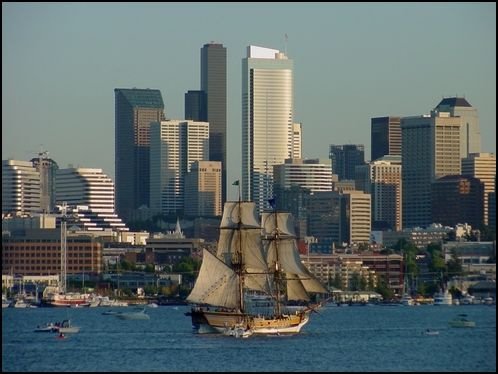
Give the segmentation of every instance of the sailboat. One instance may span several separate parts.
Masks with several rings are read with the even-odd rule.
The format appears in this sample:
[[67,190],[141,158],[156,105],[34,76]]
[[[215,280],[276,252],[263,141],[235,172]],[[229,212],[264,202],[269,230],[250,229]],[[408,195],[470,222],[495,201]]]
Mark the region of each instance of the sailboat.
[[90,296],[89,294],[82,294],[78,292],[67,292],[67,217],[66,213],[68,208],[65,201],[60,207],[62,213],[61,216],[61,272],[58,286],[48,286],[44,289],[43,296],[44,303],[51,306],[58,307],[74,307],[89,306],[90,304],[89,300]]
[[[310,303],[310,293],[327,293],[326,289],[308,270],[300,260],[290,213],[273,211],[263,213],[259,223],[255,202],[239,201],[225,202],[220,228],[220,234],[216,254],[204,249],[203,260],[195,285],[187,299],[190,303],[195,304],[187,315],[191,316],[193,328],[200,333],[224,333],[229,336],[234,331],[240,331],[235,336],[248,336],[241,333],[240,329],[251,334],[272,334],[299,333],[301,329],[309,320],[311,312],[319,305]],[[290,302],[301,303],[301,308],[286,309],[286,304]]]

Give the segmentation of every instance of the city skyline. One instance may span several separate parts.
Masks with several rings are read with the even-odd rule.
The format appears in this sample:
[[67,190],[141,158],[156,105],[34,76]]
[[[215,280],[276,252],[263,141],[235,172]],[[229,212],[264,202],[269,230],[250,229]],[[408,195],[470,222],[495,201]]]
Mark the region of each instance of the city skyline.
[[[184,119],[184,93],[199,88],[200,76],[199,50],[204,45],[213,41],[224,45],[227,51],[227,189],[229,199],[236,198],[237,189],[231,187],[232,181],[241,179],[241,100],[242,60],[249,44],[283,51],[294,63],[294,122],[302,122],[303,158],[327,158],[329,144],[364,144],[366,159],[370,159],[370,118],[388,116],[415,116],[427,114],[446,96],[463,96],[478,111],[481,130],[481,152],[496,152],[496,3],[379,4],[290,3],[285,6],[275,3],[130,3],[118,5],[90,3],[2,3],[2,159],[30,160],[42,149],[64,169],[69,165],[101,169],[115,181],[114,148],[114,88],[148,88],[161,90],[167,119]],[[258,28],[252,27],[257,16]],[[460,24],[467,26],[458,32]]]

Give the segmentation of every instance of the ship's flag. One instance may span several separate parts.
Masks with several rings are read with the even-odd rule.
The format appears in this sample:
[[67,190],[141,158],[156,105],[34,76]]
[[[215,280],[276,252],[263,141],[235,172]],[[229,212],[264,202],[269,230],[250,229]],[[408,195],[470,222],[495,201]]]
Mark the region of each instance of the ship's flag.
[[239,180],[236,180],[236,181],[231,184],[237,186],[239,185]]
[[270,206],[272,209],[276,209],[276,202],[275,198],[272,198],[268,200],[268,202]]

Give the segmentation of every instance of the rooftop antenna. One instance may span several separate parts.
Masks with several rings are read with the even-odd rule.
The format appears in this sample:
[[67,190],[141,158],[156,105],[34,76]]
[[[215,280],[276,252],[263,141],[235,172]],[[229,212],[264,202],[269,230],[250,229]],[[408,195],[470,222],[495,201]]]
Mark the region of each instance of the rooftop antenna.
[[285,55],[287,56],[287,48],[288,36],[286,32],[284,36],[285,37],[284,50]]

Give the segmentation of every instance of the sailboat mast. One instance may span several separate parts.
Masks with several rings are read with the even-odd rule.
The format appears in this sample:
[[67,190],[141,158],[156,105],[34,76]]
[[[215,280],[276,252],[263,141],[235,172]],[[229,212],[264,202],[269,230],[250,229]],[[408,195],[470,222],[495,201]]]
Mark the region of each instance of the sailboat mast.
[[63,202],[61,209],[62,213],[61,220],[61,270],[60,283],[60,287],[65,294],[66,290],[66,281],[67,275],[66,277],[67,263],[67,224],[66,219],[67,221],[66,211],[67,209],[66,202]]

